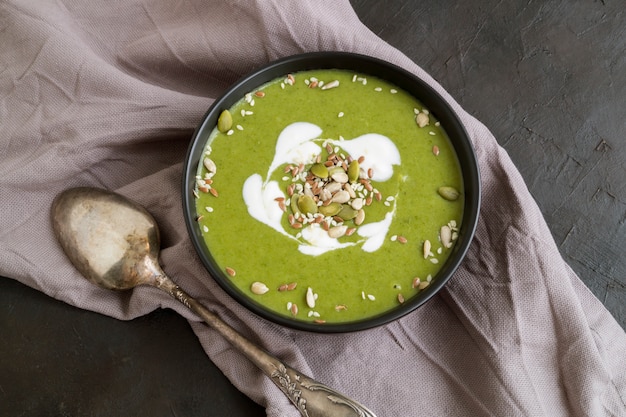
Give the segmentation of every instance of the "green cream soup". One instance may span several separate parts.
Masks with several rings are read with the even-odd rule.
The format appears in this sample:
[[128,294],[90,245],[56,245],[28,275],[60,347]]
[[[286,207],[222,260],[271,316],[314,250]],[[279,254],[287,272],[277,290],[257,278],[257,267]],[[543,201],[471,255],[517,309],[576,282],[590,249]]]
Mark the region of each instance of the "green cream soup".
[[196,205],[200,228],[216,262],[238,288],[254,300],[279,314],[305,321],[324,323],[342,323],[379,315],[414,296],[428,286],[448,257],[456,239],[463,209],[463,182],[457,157],[445,132],[431,113],[415,98],[386,81],[341,70],[317,70],[296,73],[269,83],[248,94],[221,115],[217,126],[208,139],[197,178]]

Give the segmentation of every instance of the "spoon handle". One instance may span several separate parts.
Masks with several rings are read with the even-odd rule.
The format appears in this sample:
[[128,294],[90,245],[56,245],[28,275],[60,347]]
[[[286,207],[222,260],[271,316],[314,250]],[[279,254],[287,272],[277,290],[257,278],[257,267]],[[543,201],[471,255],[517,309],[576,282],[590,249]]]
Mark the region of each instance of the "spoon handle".
[[204,320],[206,324],[218,332],[258,367],[267,376],[278,386],[305,417],[320,417],[324,416],[341,417],[376,417],[374,413],[361,404],[345,396],[333,389],[295,370],[247,339],[175,284],[167,276],[163,275],[156,279],[155,286],[165,291],[186,306]]

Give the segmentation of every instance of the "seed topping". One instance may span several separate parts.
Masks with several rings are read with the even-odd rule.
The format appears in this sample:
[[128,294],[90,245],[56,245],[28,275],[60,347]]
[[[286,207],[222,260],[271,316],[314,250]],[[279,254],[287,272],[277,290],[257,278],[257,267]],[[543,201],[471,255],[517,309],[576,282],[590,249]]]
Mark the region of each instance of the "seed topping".
[[233,123],[232,118],[232,116],[228,110],[224,110],[220,115],[218,118],[217,127],[220,132],[224,133],[228,132],[231,128]]
[[440,196],[446,200],[451,201],[456,201],[460,195],[459,191],[455,188],[451,186],[440,186],[437,191]]
[[251,292],[257,295],[261,295],[266,293],[270,290],[269,289],[264,283],[260,282],[256,281],[258,282],[253,282],[251,285]]
[[[382,194],[372,186],[371,178],[374,171],[370,168],[367,173],[361,168],[366,158],[362,155],[357,158],[346,154],[338,147],[327,141],[322,148],[325,152],[312,156],[310,164],[287,164],[283,168],[286,195],[289,199],[276,199],[281,209],[286,212],[289,225],[295,229],[300,229],[309,224],[319,224],[321,228],[327,232],[329,237],[336,239],[356,233],[358,227],[364,224],[366,216],[365,209],[375,201],[382,201]],[[394,197],[388,197],[384,202],[387,207],[394,201]],[[315,80],[307,79],[309,87]],[[328,82],[325,86],[332,85]]]

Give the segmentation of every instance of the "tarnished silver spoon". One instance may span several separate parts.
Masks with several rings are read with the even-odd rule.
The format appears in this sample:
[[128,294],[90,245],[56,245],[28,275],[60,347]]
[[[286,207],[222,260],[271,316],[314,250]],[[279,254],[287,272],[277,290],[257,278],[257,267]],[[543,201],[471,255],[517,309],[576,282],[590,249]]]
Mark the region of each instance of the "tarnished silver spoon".
[[160,242],[158,227],[153,217],[141,206],[116,193],[96,188],[73,188],[63,192],[53,201],[51,214],[54,231],[64,251],[76,268],[89,280],[100,287],[116,290],[127,290],[139,285],[150,285],[163,290],[189,308],[226,339],[270,378],[287,396],[303,416],[344,416],[375,417],[374,413],[361,404],[318,382],[296,371],[248,340],[210,311],[173,282],[162,270],[158,261]]

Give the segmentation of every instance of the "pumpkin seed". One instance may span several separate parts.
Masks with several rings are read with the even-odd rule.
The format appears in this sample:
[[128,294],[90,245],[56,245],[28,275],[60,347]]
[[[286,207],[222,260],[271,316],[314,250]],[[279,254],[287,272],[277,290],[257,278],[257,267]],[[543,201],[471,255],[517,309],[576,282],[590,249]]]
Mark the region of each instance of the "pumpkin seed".
[[453,201],[457,200],[460,194],[458,190],[453,187],[449,186],[441,186],[443,187],[439,187],[438,192],[440,196],[449,201]]
[[310,169],[310,172],[314,174],[316,176],[323,179],[327,178],[329,175],[329,171],[327,167],[323,164],[321,163],[317,163],[313,165],[312,165]]
[[356,210],[347,204],[343,204],[341,209],[337,215],[345,221],[353,219],[357,216],[358,212],[358,210]]
[[360,165],[358,161],[359,160],[354,160],[349,164],[348,169],[348,174],[349,182],[353,183],[357,181],[358,181],[360,174]]
[[227,110],[223,110],[218,119],[217,126],[219,131],[223,133],[227,132],[231,129],[232,125],[232,117],[229,111]]
[[319,212],[325,216],[326,217],[331,217],[337,215],[342,209],[342,204],[334,202],[333,202],[326,206],[322,206],[318,207]]
[[318,212],[318,207],[316,203],[311,196],[307,195],[301,195],[297,200],[297,205],[299,209],[302,213],[309,214],[314,214]]
[[298,200],[301,195],[296,196],[295,194],[290,200],[290,207],[292,211],[294,216],[297,217],[301,214],[301,212],[298,206]]

